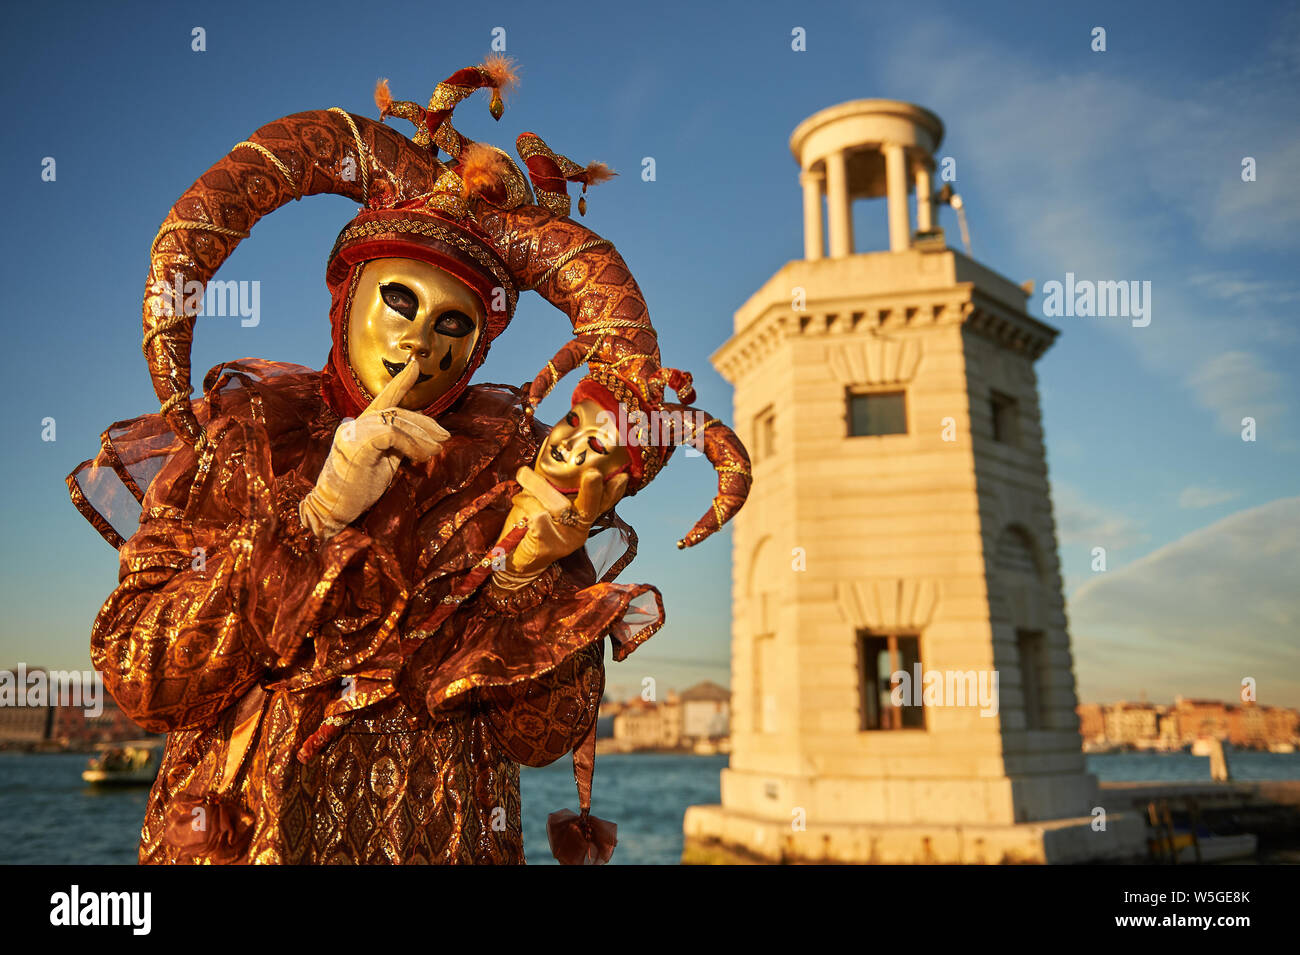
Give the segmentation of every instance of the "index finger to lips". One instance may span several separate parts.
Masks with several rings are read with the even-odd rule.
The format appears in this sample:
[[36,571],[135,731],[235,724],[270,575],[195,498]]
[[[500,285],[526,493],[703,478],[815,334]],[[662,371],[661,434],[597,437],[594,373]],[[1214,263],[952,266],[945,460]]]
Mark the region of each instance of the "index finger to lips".
[[398,405],[402,399],[415,383],[419,374],[419,364],[411,359],[404,368],[377,394],[372,402],[361,412],[361,416],[368,416]]

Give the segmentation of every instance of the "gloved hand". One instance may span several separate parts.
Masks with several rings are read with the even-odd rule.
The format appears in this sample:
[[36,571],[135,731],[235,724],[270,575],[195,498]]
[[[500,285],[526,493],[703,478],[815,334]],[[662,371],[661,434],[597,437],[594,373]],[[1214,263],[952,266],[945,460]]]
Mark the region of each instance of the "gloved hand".
[[430,417],[396,406],[418,378],[419,364],[411,360],[354,421],[346,421],[337,429],[331,449],[314,488],[300,504],[299,513],[303,523],[321,540],[328,540],[372,506],[390,486],[403,457],[418,464],[432,457],[450,435]]
[[494,573],[493,580],[503,589],[514,590],[532,582],[554,562],[574,552],[584,545],[593,522],[620,500],[627,488],[628,476],[620,473],[606,483],[598,471],[591,469],[583,472],[576,497],[571,500],[530,467],[520,467],[515,477],[523,489],[512,498],[512,507],[500,539],[505,537],[517,523],[526,518],[529,525],[524,537],[504,561],[505,565]]

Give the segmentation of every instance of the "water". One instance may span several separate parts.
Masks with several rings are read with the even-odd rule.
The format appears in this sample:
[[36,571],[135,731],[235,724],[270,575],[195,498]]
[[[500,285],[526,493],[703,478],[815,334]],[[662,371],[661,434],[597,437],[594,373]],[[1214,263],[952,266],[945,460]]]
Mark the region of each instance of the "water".
[[[148,791],[144,788],[95,790],[79,778],[88,758],[83,754],[28,754],[0,752],[0,864],[133,864]],[[728,758],[647,754],[611,754],[598,757],[593,790],[593,812],[619,824],[619,842],[613,864],[676,864],[682,853],[682,817],[689,804],[719,802],[719,774]],[[521,781],[526,859],[530,863],[554,863],[545,837],[546,814],[564,808],[577,810],[577,794],[569,758],[545,768],[522,770]],[[1209,759],[1188,754],[1087,754],[1086,767],[1102,781],[1209,781]],[[1229,751],[1228,758],[1234,779],[1244,781],[1300,779],[1300,755]]]
[[[1189,753],[1153,754],[1134,752],[1109,754],[1089,754],[1085,756],[1087,770],[1103,782],[1210,782],[1209,757],[1195,756]],[[1247,750],[1227,750],[1226,758],[1233,781],[1300,780],[1300,753],[1280,754]]]
[[96,790],[80,779],[89,757],[85,754],[28,754],[0,752],[0,864],[136,864],[140,827],[144,817],[148,791],[145,787]]
[[[677,864],[680,860],[683,847],[682,821],[686,808],[692,804],[720,802],[720,771],[727,766],[728,757],[654,754],[610,754],[597,757],[592,792],[592,813],[618,824],[618,845],[610,864]],[[578,797],[570,759],[564,758],[542,769],[524,768],[521,773],[521,799],[523,811],[526,862],[558,864],[551,855],[545,831],[546,817],[550,812],[566,808],[578,811]]]
[[[85,784],[80,776],[88,757],[83,754],[27,754],[0,751],[0,864],[134,864],[148,792],[145,787],[98,790]],[[688,804],[719,802],[720,796],[719,771],[726,766],[727,758],[644,754],[611,754],[598,757],[593,787],[593,813],[618,824],[619,844],[612,862],[626,864],[676,864],[682,853],[682,817]],[[545,831],[546,815],[561,809],[579,809],[571,761],[566,757],[546,768],[522,770],[521,783],[526,861],[553,864]]]

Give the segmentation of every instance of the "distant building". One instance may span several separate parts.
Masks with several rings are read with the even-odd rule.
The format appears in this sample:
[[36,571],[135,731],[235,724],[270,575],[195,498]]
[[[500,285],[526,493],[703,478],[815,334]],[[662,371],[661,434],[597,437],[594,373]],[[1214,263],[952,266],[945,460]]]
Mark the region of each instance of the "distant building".
[[47,706],[1,706],[0,711],[0,744],[32,744],[42,742],[48,738],[50,726],[53,716],[54,708]]
[[[77,683],[75,695],[66,696],[49,682],[40,682],[39,699],[46,701],[39,705],[15,705],[13,699],[5,698],[0,706],[0,745],[58,747],[76,750],[90,748],[97,743],[136,740],[150,736],[127,717],[103,688],[102,680],[95,674],[95,692],[82,697],[82,687]],[[37,691],[37,674],[44,681],[54,681],[57,673],[67,677],[66,671],[52,671],[20,664],[19,668],[0,671],[21,694],[17,700],[32,700]],[[96,714],[88,713],[94,699]]]
[[1300,714],[1297,710],[1278,707],[1264,707],[1268,735],[1270,742],[1281,743],[1300,743]]
[[1217,739],[1238,747],[1263,749],[1300,743],[1300,710],[1249,703],[1239,705],[1220,701],[1177,697],[1173,705],[1124,702],[1080,705],[1076,708],[1085,742],[1119,744],[1142,748],[1151,747],[1168,750],[1183,748],[1201,739]]
[[1189,699],[1180,696],[1175,699],[1174,709],[1177,716],[1179,732],[1182,739],[1189,741],[1198,738],[1206,738],[1227,739],[1229,735],[1229,706],[1221,701]]
[[89,716],[82,707],[70,706],[55,707],[50,736],[52,740],[72,749],[88,748],[94,744],[104,742],[116,742],[150,737],[120,709],[112,698],[105,695],[103,699],[102,712],[96,716]]
[[1080,722],[1080,734],[1085,741],[1094,741],[1104,739],[1106,735],[1104,709],[1103,704],[1085,703],[1076,707]]
[[664,703],[636,699],[628,702],[613,720],[613,737],[628,748],[673,749],[683,746],[682,719],[682,708],[680,698],[674,693],[670,693]]
[[729,736],[731,691],[710,681],[705,681],[688,689],[681,694],[682,708],[682,735],[690,740],[702,739],[715,740]]
[[1117,703],[1105,712],[1104,720],[1106,737],[1110,742],[1135,745],[1143,742],[1156,740],[1159,736],[1159,713],[1154,705],[1146,703]]

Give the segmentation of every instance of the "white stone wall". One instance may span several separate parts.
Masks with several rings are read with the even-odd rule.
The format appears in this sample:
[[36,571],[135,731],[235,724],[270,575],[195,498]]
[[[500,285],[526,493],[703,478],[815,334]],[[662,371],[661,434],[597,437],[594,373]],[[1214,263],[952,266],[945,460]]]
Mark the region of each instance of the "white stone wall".
[[[776,453],[755,461],[752,497],[736,519],[733,541],[733,743],[730,769],[723,773],[723,807],[776,820],[801,810],[822,823],[930,821],[1001,824],[1088,812],[1092,783],[1082,773],[1074,690],[1030,347],[1015,351],[1016,335],[1045,347],[1051,331],[1010,307],[1015,287],[952,252],[911,252],[789,263],[737,313],[737,333],[714,358],[735,388],[735,425],[752,448],[754,419],[771,405],[776,411]],[[925,730],[861,732],[858,630],[919,633],[925,669],[999,671],[1000,712],[982,717],[977,707],[927,707]],[[907,434],[847,437],[848,388],[906,391]],[[1044,730],[1026,731],[1015,635],[1017,626],[1043,630],[1045,651]],[[1006,524],[1023,523],[1040,556],[1038,584],[992,577],[989,567]],[[987,394],[992,387],[1019,400],[1020,447],[1008,449],[993,441]],[[804,290],[806,311],[791,308],[795,288]],[[974,275],[983,292],[958,274]]]

